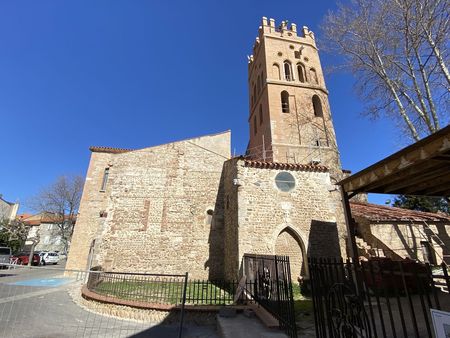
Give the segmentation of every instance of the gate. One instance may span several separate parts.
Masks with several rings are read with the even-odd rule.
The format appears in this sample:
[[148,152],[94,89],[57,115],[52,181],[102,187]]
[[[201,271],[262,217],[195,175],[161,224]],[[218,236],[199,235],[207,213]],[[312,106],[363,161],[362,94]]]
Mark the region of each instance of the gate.
[[289,256],[265,255],[257,255],[245,254],[243,260],[244,274],[250,283],[247,287],[247,292],[249,292],[252,298],[269,312],[279,321],[280,327],[291,337],[297,337],[291,277],[289,261]]
[[430,265],[424,265],[409,261],[394,261],[387,259],[376,259],[369,261],[357,263],[340,259],[318,259],[310,258],[308,262],[309,266],[315,321],[316,337],[433,337],[433,330],[430,309],[448,310],[448,293],[444,293],[438,288],[439,284],[448,286],[449,282],[447,271],[447,266],[443,265],[442,275],[433,275]]

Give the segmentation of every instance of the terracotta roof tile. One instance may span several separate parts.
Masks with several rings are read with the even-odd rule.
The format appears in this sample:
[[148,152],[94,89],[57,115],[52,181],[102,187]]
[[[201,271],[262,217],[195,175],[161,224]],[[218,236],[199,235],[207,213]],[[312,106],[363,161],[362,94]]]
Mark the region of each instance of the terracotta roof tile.
[[89,150],[93,152],[110,153],[114,153],[116,154],[129,152],[133,150],[133,149],[116,148],[112,147],[90,146]]
[[282,163],[276,162],[258,161],[245,159],[241,158],[244,160],[244,165],[247,167],[259,168],[264,169],[290,170],[297,171],[305,171],[324,172],[328,172],[328,168],[320,165],[304,164]]
[[412,221],[421,222],[427,221],[450,222],[450,216],[442,213],[438,213],[424,212],[387,206],[358,202],[352,202],[351,200],[350,204],[352,215],[364,218],[369,220],[378,222],[383,221],[395,221],[408,222]]
[[34,215],[27,213],[22,213],[24,214],[20,214],[15,217],[18,219],[23,220],[32,216]]
[[[24,223],[32,226],[35,225],[39,225],[42,223],[50,223],[48,224],[56,223],[61,219],[55,215],[54,217],[51,214],[41,213],[42,214],[37,214],[24,219],[23,220]],[[70,218],[76,221],[76,216],[69,217],[67,214],[64,219],[68,219]]]

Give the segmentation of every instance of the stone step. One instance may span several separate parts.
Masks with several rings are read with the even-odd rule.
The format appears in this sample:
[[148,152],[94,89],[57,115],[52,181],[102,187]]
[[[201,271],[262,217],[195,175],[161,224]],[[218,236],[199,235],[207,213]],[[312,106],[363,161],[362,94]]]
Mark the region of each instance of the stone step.
[[247,316],[242,313],[238,313],[235,317],[225,317],[217,316],[217,330],[220,337],[225,338],[267,338],[271,337],[276,338],[288,338],[288,336],[282,331],[278,329],[271,329],[267,327],[255,316]]
[[385,254],[383,249],[378,249],[380,248],[373,247],[370,245],[363,239],[359,237],[356,237],[355,239],[358,249],[360,255],[368,257],[369,256],[381,257],[385,257]]
[[262,307],[257,304],[250,304],[249,307],[261,321],[266,327],[271,328],[279,328],[279,322],[275,317]]

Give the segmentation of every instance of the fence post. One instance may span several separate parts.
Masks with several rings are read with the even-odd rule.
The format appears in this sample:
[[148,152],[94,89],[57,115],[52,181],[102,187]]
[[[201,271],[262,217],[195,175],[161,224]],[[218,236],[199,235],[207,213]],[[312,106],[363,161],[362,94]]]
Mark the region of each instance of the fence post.
[[442,262],[441,266],[443,271],[444,276],[447,288],[447,289],[450,293],[450,283],[448,273],[447,266],[445,262]]
[[275,268],[276,281],[277,293],[277,309],[279,312],[281,308],[280,291],[279,287],[279,283],[278,268],[277,257],[276,255],[274,256]]
[[184,317],[184,310],[186,299],[186,295],[188,279],[188,272],[186,272],[185,277],[185,279],[183,291],[183,298],[181,306],[180,323],[179,333],[178,338],[182,338],[182,334]]

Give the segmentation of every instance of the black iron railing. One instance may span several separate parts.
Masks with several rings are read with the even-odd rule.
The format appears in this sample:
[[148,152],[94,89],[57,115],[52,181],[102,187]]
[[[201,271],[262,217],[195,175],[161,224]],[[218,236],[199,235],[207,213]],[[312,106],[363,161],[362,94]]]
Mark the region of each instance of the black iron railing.
[[87,285],[88,290],[106,296],[119,299],[143,302],[180,305],[180,321],[178,338],[182,338],[182,334],[187,290],[188,277],[188,273],[183,275],[134,273],[121,273],[96,271],[90,270]]
[[[235,295],[238,285],[238,281],[210,280],[188,280],[185,287],[184,275],[139,274],[104,272],[91,273],[87,285],[88,289],[98,294],[119,299],[151,303],[179,305],[182,301],[183,297],[184,285],[186,290],[185,299],[185,303],[192,305],[229,305],[233,304]],[[247,281],[247,287],[251,288],[251,283]]]
[[[232,305],[235,301],[235,295],[239,285],[237,281],[211,280],[213,281],[205,280],[188,280],[186,302],[187,304],[202,305]],[[246,289],[251,286],[251,282],[246,282]]]
[[247,291],[251,297],[269,312],[279,321],[280,327],[291,337],[297,337],[297,333],[294,308],[293,294],[289,260],[289,256],[255,255],[245,254],[243,259],[244,261],[244,274],[250,283],[247,287]]
[[433,274],[431,266],[427,264],[420,264],[413,261],[394,261],[384,258],[355,263],[351,261],[333,258],[329,259],[317,259],[309,258],[309,268],[317,337],[346,337],[350,336],[377,337],[432,337],[432,325],[430,309],[449,310],[447,303],[442,300],[449,298],[438,286],[438,282],[445,283],[448,289],[449,280],[446,266],[437,274]]

